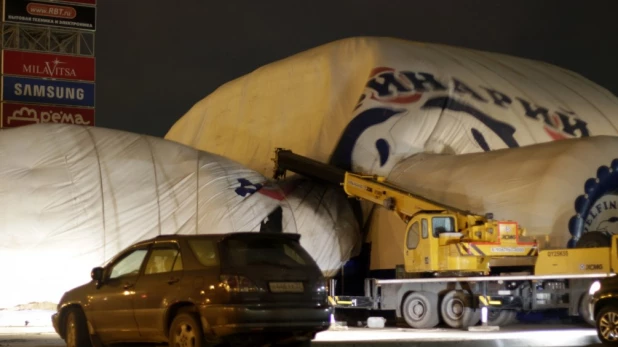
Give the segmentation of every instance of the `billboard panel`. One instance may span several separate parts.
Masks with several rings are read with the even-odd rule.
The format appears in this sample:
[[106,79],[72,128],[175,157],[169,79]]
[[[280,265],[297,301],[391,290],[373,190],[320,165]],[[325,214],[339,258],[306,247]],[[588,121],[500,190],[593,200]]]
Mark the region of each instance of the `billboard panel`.
[[96,5],[96,0],[56,0],[59,2],[74,3],[87,4],[92,5]]
[[94,109],[70,107],[64,106],[54,106],[14,103],[3,102],[1,109],[2,119],[1,128],[7,128],[16,127],[40,123],[58,123],[95,126],[95,113]]
[[96,30],[96,8],[91,6],[82,6],[71,4],[49,3],[36,1],[20,0],[3,0],[4,9],[3,14],[3,21],[8,22],[32,24],[78,29],[87,30]]
[[9,75],[27,76],[48,78],[74,80],[95,81],[95,57],[70,56],[57,54],[26,52],[22,51],[2,50],[2,74]]
[[93,83],[62,81],[6,76],[2,76],[2,101],[11,101],[46,104],[67,105],[94,107],[95,101],[95,88]]

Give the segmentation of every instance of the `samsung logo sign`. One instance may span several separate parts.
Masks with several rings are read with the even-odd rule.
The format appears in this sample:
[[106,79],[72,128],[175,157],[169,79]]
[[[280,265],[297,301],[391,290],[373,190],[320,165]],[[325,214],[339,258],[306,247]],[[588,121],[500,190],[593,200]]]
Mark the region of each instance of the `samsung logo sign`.
[[93,83],[70,81],[49,80],[36,78],[5,76],[3,78],[3,100],[23,103],[44,104],[48,104],[73,106],[94,107],[95,95],[95,88]]
[[80,100],[84,100],[84,88],[67,87],[55,86],[35,85],[16,83],[14,86],[14,94],[17,96],[22,96],[43,97],[57,99]]

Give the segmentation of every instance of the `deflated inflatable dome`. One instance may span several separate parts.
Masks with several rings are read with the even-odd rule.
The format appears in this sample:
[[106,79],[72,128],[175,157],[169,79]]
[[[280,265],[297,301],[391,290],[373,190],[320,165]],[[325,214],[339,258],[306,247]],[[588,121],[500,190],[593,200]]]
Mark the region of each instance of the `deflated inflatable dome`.
[[[108,129],[62,125],[42,124],[0,131],[0,276],[3,288],[0,298],[0,308],[35,301],[57,301],[64,291],[88,281],[91,268],[101,265],[122,249],[137,241],[163,234],[222,233],[240,231],[258,231],[273,227],[284,232],[297,233],[294,214],[311,216],[312,224],[301,229],[310,234],[301,236],[301,243],[311,253],[327,275],[334,273],[348,257],[355,240],[356,225],[334,224],[339,215],[345,216],[345,211],[337,213],[337,205],[345,205],[345,197],[327,195],[318,185],[300,184],[285,187],[285,191],[267,183],[264,176],[231,160],[161,139]],[[302,224],[309,223],[300,217]]]
[[[559,140],[576,139],[602,135],[614,136],[618,134],[618,99],[608,91],[577,74],[550,64],[499,54],[433,44],[419,43],[387,38],[351,38],[327,44],[262,67],[221,87],[194,105],[168,132],[167,139],[231,158],[265,175],[270,175],[273,166],[271,160],[275,147],[282,147],[323,162],[329,162],[351,171],[389,176],[396,164],[417,153],[450,154],[449,158],[441,158],[439,167],[468,175],[456,177],[463,183],[460,200],[474,200],[487,182],[477,178],[476,173],[486,178],[502,177],[503,167],[484,160],[473,168],[464,164],[469,157],[458,159],[457,155],[516,148]],[[372,268],[391,268],[402,261],[398,238],[402,227],[394,217],[378,207],[371,216],[369,227],[372,246]],[[449,200],[450,186],[432,180],[433,171],[417,165],[398,174],[398,182],[417,180],[411,188],[430,187],[437,200]],[[561,229],[564,234],[549,241],[548,246],[564,247],[565,236],[578,238],[584,230],[581,225],[569,233],[569,225],[563,225],[575,210],[567,212],[564,208],[547,210],[542,223],[557,223],[543,226],[539,234]],[[563,204],[574,204],[583,191],[582,183],[553,175],[564,185],[551,185],[551,179],[540,179],[549,185],[542,192],[544,200],[559,189]],[[514,217],[528,212],[520,203],[524,197],[497,199],[484,199],[477,213],[509,209]],[[609,156],[601,160],[585,162],[574,167],[551,166],[552,173],[579,170],[577,180],[586,175],[597,179],[595,172],[601,166],[610,166]],[[529,183],[506,180],[489,184],[495,197],[520,188]],[[577,152],[576,158],[596,156],[595,147],[583,145],[577,148],[567,146],[560,165],[577,161],[564,159],[572,149]],[[510,169],[516,171],[516,164],[535,167],[551,157],[537,156],[534,160],[524,157]],[[607,184],[598,184],[594,196],[601,197],[611,193]],[[592,211],[579,205],[578,210]],[[525,199],[541,198],[535,194]],[[525,179],[537,180],[532,174]]]
[[274,147],[283,147],[324,162],[331,160],[342,167],[359,172],[387,175],[399,160],[419,152],[460,154],[516,147],[562,139],[618,134],[618,99],[606,90],[575,73],[544,63],[498,54],[434,44],[425,44],[385,38],[351,38],[327,44],[262,67],[247,75],[225,84],[192,107],[169,131],[165,138],[197,148],[226,156],[266,175],[271,175]]

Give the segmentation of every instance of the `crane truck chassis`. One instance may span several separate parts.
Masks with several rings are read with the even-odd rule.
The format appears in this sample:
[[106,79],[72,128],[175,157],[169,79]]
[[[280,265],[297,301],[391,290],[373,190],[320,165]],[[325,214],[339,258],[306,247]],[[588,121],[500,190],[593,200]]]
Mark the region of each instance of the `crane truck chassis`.
[[[466,328],[478,324],[481,318],[481,309],[485,306],[489,310],[488,320],[490,325],[503,326],[515,322],[517,313],[557,309],[567,309],[570,316],[578,316],[592,324],[588,319],[588,290],[594,280],[615,275],[614,270],[618,262],[618,234],[608,239],[606,235],[593,231],[584,234],[576,248],[564,249],[538,250],[535,242],[520,242],[525,230],[512,221],[494,221],[491,214],[482,216],[438,203],[398,188],[381,177],[351,173],[297,154],[285,149],[276,148],[274,179],[284,178],[287,170],[312,179],[341,186],[349,197],[376,204],[378,208],[387,208],[397,214],[407,225],[406,229],[403,271],[398,271],[395,279],[365,278],[364,296],[337,295],[331,282],[329,302],[337,309],[361,309],[387,311],[395,311],[397,318],[403,318],[410,327],[422,329],[433,328],[441,321],[453,328]],[[432,218],[442,218],[433,223]]]

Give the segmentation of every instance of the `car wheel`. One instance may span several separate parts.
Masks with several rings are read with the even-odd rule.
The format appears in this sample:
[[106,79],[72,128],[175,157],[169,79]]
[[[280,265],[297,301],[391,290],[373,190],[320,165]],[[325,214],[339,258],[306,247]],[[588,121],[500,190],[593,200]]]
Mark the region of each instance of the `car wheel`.
[[597,332],[599,338],[604,344],[611,345],[618,345],[618,306],[613,305],[609,305],[604,307],[600,310],[596,320]]
[[174,319],[171,325],[169,336],[169,347],[204,347],[205,343],[202,328],[198,320],[193,314],[187,313],[179,313]]
[[413,292],[406,297],[402,305],[402,313],[407,324],[413,328],[422,329],[427,329],[432,328],[439,324],[439,316],[437,295],[433,293],[423,292]]
[[87,326],[86,318],[82,310],[78,308],[70,308],[66,315],[65,324],[65,340],[67,347],[92,347]]

